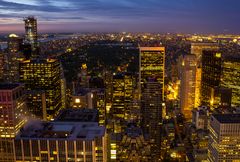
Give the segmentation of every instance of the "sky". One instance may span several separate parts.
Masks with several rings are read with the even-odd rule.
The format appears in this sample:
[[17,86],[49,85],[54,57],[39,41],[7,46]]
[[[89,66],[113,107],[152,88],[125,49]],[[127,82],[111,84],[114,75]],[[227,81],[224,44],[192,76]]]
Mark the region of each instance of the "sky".
[[24,26],[23,17],[34,16],[38,19],[38,30],[43,33],[48,32],[129,32],[133,32],[184,33],[223,33],[240,34],[240,0],[0,0],[0,33],[18,33],[24,32]]

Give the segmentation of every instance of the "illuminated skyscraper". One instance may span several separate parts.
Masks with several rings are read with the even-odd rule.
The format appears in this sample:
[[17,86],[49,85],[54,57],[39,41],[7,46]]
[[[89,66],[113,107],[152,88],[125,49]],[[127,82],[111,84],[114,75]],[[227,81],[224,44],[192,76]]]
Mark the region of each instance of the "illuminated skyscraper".
[[219,51],[208,50],[204,50],[202,56],[202,72],[201,91],[201,104],[203,105],[212,107],[214,103],[214,89],[220,86],[221,77],[222,69],[222,60],[221,53],[217,52]]
[[21,57],[21,52],[20,54],[21,46],[23,41],[22,38],[21,38],[14,34],[10,34],[8,38],[8,51],[6,56],[5,75],[5,81],[10,82],[18,82],[19,78],[19,60]]
[[115,126],[114,127],[114,131],[115,133],[119,133],[122,131],[122,127],[124,124],[120,123],[129,119],[130,117],[130,110],[132,105],[133,95],[133,77],[129,74],[120,73],[113,76],[113,82],[112,101],[111,114],[113,117]]
[[201,105],[201,100],[200,102],[201,95],[201,91],[202,69],[202,56],[203,50],[217,50],[219,49],[218,44],[214,43],[192,43],[191,46],[191,54],[192,54],[196,55],[197,61],[196,77],[195,90],[195,107],[197,107]]
[[4,60],[4,54],[0,49],[0,81],[3,81],[4,77],[4,70],[5,60],[4,62],[5,58]]
[[157,160],[159,159],[161,147],[161,139],[162,111],[162,107],[164,100],[164,81],[165,59],[165,47],[140,47],[139,66],[139,75],[141,98],[142,123],[143,131],[145,136],[148,136],[153,143],[151,149],[153,152],[153,157]]
[[195,92],[196,86],[195,88],[196,80],[196,75],[197,63],[196,56],[194,55],[186,55],[180,57],[179,61],[181,64],[181,73],[180,80],[181,78],[180,91],[180,105],[181,111],[188,120],[192,119],[191,118],[192,110],[195,106]]
[[223,70],[221,82],[221,86],[228,88],[230,88],[232,91],[232,101],[231,105],[234,106],[240,106],[240,61],[237,59],[227,59],[229,60],[225,60],[223,64]]
[[3,162],[12,162],[13,160],[13,145],[12,140],[19,131],[26,121],[26,105],[25,100],[26,102],[26,96],[24,93],[24,86],[20,84],[0,84],[0,149],[0,161]]
[[31,44],[32,49],[33,53],[33,57],[36,57],[37,55],[36,51],[38,47],[38,41],[37,24],[37,19],[31,16],[24,18],[25,26],[25,42],[29,44]]
[[208,150],[208,161],[213,162],[221,162],[225,161],[238,162],[240,158],[239,149],[240,151],[240,114],[215,114],[211,116],[209,128],[210,133],[209,137]]
[[[27,60],[20,62],[20,81],[24,83],[26,88],[29,92],[33,91],[40,90],[45,91],[46,101],[47,119],[52,119],[58,112],[62,107],[61,88],[61,80],[60,82],[61,76],[61,72],[60,64],[57,60],[53,59],[43,59],[41,60],[37,59],[35,60]],[[36,109],[33,107],[27,107],[30,109]]]
[[163,101],[164,99],[164,76],[165,58],[165,48],[163,47],[140,47],[139,68],[139,74],[140,88],[142,91],[143,84],[147,82],[148,78],[149,79],[155,78],[160,84],[162,88],[161,89],[161,96],[160,100]]

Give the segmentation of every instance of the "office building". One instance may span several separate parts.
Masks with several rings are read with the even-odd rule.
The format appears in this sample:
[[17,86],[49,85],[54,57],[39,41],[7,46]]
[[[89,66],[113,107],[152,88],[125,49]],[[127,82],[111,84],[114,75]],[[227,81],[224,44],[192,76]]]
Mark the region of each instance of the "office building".
[[161,151],[161,138],[162,132],[161,128],[162,124],[162,103],[161,99],[162,95],[161,91],[162,87],[161,87],[160,83],[155,80],[149,80],[148,82],[144,83],[142,94],[141,102],[142,122],[143,134],[144,132],[145,137],[148,137],[150,142],[151,142],[151,148],[152,156],[156,157],[155,161],[156,160],[159,160],[159,155]]
[[1,83],[0,86],[0,149],[0,161],[3,162],[12,162],[13,160],[13,152],[14,154],[13,145],[13,141],[12,141],[15,136],[19,131],[26,121],[26,102],[25,104],[26,97],[24,93],[24,86],[20,84]]
[[218,44],[216,43],[191,43],[191,54],[192,54],[196,55],[197,63],[196,75],[195,92],[195,107],[197,107],[201,105],[201,91],[202,69],[202,54],[204,50],[218,50],[219,48]]
[[208,160],[211,162],[235,161],[239,161],[240,157],[239,151],[240,149],[240,114],[215,114],[211,116],[209,128],[210,133],[209,137],[208,150]]
[[130,111],[132,107],[133,95],[133,76],[129,74],[125,73],[118,73],[120,74],[115,74],[113,77],[113,83],[112,96],[112,106],[110,112],[112,117],[114,121],[113,123],[114,125],[114,131],[115,133],[119,133],[124,130],[124,122],[130,119]]
[[75,90],[75,94],[71,96],[71,99],[70,106],[74,108],[81,109],[83,108],[94,109],[98,110],[99,116],[99,124],[101,125],[105,125],[106,116],[106,112],[105,95],[105,90],[100,88],[81,88],[76,91]]
[[[60,73],[61,75],[61,70],[60,65],[58,61],[54,59],[41,59],[43,60],[38,59],[34,60],[27,60],[20,62],[20,81],[25,84],[26,90],[30,92],[31,95],[31,91],[42,90],[45,92],[46,101],[47,119],[49,120],[53,118],[58,112],[62,107],[61,86],[61,78]],[[28,107],[28,109],[36,109],[33,107]]]
[[70,162],[107,162],[107,154],[106,135],[104,127],[98,126],[98,122],[86,122],[70,121],[65,121],[43,122],[37,121],[33,121],[27,124],[16,137],[14,141],[15,156],[14,157],[16,162],[25,161],[54,161],[59,162],[63,161]]
[[219,51],[215,51],[211,50],[212,51],[204,50],[202,56],[202,77],[201,86],[201,104],[205,106],[210,106],[212,109],[214,101],[213,99],[214,93],[214,89],[220,86],[221,77],[222,69],[222,59],[221,54]]
[[232,90],[232,99],[231,106],[240,106],[240,61],[237,59],[229,59],[231,58],[224,60],[223,66],[223,70],[221,82],[221,86],[228,88]]
[[140,47],[139,64],[139,81],[141,104],[142,126],[144,135],[149,137],[149,138],[152,143],[151,148],[152,154],[155,158],[155,160],[160,160],[161,140],[161,133],[162,117],[162,106],[164,103],[164,85],[165,63],[165,47]]
[[4,79],[4,72],[5,60],[4,62],[5,58],[4,60],[4,54],[0,49],[0,81],[3,81]]
[[195,87],[196,81],[196,75],[197,63],[196,56],[194,55],[184,55],[186,56],[181,56],[179,59],[180,64],[181,62],[180,77],[180,81],[181,79],[180,86],[180,106],[182,114],[184,115],[187,120],[190,120],[191,119],[192,111],[191,113],[192,110],[195,106],[195,93],[196,85]]
[[[61,110],[53,122],[31,121],[25,125],[17,136],[14,142],[15,150],[15,161],[80,161],[78,162],[85,161],[106,161],[107,154],[106,145],[106,137],[105,128],[98,126],[98,114],[97,110],[93,109],[83,109],[65,109]],[[29,150],[31,147],[31,151]]]
[[25,27],[25,43],[30,44],[31,44],[32,52],[33,50],[32,57],[37,57],[38,41],[37,24],[37,19],[34,17],[30,16],[25,18],[24,17]]
[[19,60],[20,60],[22,56],[20,50],[21,50],[21,46],[23,41],[20,37],[14,34],[10,34],[8,38],[8,51],[5,58],[5,77],[4,77],[6,82],[12,82],[10,83],[17,82],[18,82],[19,78]]

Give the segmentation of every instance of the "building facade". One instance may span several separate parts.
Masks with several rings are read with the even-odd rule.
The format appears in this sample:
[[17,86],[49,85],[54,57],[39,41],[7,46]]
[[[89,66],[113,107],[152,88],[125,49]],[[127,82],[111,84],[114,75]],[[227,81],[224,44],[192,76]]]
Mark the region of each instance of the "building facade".
[[[20,82],[24,83],[27,91],[31,94],[31,91],[37,91],[35,90],[45,91],[46,102],[47,118],[47,119],[51,120],[58,112],[62,107],[61,86],[61,75],[60,77],[61,71],[60,64],[57,60],[53,59],[38,59],[34,60],[27,60],[20,62]],[[36,109],[33,107],[28,107],[28,109]]]
[[20,84],[15,84],[3,83],[5,84],[0,84],[0,149],[0,161],[3,162],[12,162],[14,153],[13,146],[13,141],[12,141],[26,121],[26,96],[24,93],[24,86]]
[[214,162],[235,161],[239,161],[240,157],[239,151],[240,147],[240,114],[215,114],[211,116],[210,123],[209,131],[210,131],[208,147],[208,159],[210,162]]

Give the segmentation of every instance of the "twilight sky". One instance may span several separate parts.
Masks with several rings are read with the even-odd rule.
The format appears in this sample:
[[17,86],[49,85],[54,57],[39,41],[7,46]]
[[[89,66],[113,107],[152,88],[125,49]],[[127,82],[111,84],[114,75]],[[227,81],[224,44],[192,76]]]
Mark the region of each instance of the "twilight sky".
[[40,32],[120,32],[124,31],[135,32],[171,32],[194,33],[236,33],[240,34],[240,0],[0,0],[0,33],[24,32],[24,28],[22,18],[31,15],[36,16],[38,20],[38,27]]

